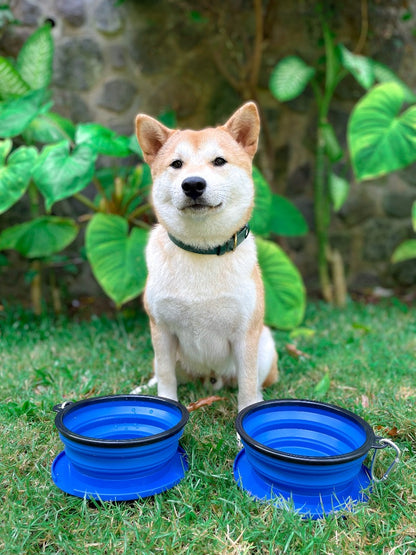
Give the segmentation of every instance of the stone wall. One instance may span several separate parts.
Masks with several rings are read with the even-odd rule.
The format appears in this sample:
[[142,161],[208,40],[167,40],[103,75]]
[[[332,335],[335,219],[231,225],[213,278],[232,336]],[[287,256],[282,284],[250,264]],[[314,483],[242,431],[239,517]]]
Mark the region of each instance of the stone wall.
[[[197,127],[221,122],[249,95],[246,88],[240,87],[245,57],[249,59],[254,37],[254,19],[251,2],[247,0],[185,2],[169,0],[127,0],[118,3],[111,0],[11,0],[11,6],[21,25],[8,27],[0,38],[0,54],[15,56],[27,36],[46,19],[52,20],[56,48],[53,87],[55,109],[76,122],[97,121],[125,134],[132,133],[134,117],[140,110],[156,115],[167,109],[175,109],[180,127]],[[310,90],[299,99],[280,105],[268,92],[268,79],[273,66],[285,55],[297,54],[313,64],[321,54],[321,29],[315,2],[297,0],[292,2],[267,2],[270,12],[256,94],[263,116],[263,135],[257,162],[269,179],[275,191],[286,195],[301,209],[310,225],[311,233],[306,237],[286,240],[282,243],[301,271],[310,290],[316,290],[316,243],[314,233],[312,193],[316,107]],[[339,213],[333,216],[330,241],[344,254],[350,290],[375,287],[403,287],[416,284],[416,261],[391,266],[389,260],[395,246],[412,235],[410,208],[416,197],[416,175],[413,167],[369,183],[355,184],[349,168],[345,166],[352,184],[350,197]],[[332,2],[331,27],[340,41],[353,50],[364,31],[366,39],[362,52],[388,65],[416,90],[415,0],[406,3],[383,0],[354,0],[350,2]],[[348,77],[339,89],[332,105],[331,118],[341,144],[345,145],[346,122],[353,104],[364,92]],[[82,286],[91,293],[94,285],[82,282]],[[79,292],[80,281],[72,287]]]

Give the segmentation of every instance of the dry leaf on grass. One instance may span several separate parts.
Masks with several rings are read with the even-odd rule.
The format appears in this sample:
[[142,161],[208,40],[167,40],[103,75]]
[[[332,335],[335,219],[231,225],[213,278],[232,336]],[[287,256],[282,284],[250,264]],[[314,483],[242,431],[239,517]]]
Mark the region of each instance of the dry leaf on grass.
[[187,410],[190,412],[197,410],[202,407],[204,406],[208,406],[215,402],[225,400],[227,399],[225,397],[215,396],[208,396],[210,397],[203,398],[191,403],[187,406]]
[[377,430],[382,432],[384,436],[386,434],[389,436],[394,438],[398,436],[400,432],[396,426],[394,426],[391,428],[387,428],[381,425],[377,426],[376,427]]
[[286,344],[286,350],[291,357],[297,359],[305,358],[308,359],[312,357],[308,354],[300,350],[293,344]]

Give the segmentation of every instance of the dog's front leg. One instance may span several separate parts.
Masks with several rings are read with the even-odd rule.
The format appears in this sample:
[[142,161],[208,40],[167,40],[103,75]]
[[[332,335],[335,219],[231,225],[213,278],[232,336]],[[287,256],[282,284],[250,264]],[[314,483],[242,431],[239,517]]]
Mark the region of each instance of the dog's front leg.
[[237,371],[238,385],[238,410],[240,411],[247,406],[262,400],[261,386],[258,375],[258,354],[259,334],[254,331],[252,331],[243,338],[234,344],[234,354]]
[[154,365],[155,375],[157,380],[158,390],[158,395],[172,399],[177,401],[177,382],[175,369],[176,365],[177,338],[164,327],[151,321],[150,325],[151,329],[152,342],[155,356]]

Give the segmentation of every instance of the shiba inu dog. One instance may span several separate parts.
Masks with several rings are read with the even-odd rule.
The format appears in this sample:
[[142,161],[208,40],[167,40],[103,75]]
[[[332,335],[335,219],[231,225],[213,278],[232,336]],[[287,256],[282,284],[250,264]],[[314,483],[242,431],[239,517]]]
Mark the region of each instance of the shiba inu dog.
[[223,126],[196,131],[169,129],[148,115],[139,114],[136,119],[136,133],[146,161],[150,166],[153,180],[152,201],[158,223],[151,233],[146,252],[148,275],[144,297],[145,308],[150,318],[151,334],[155,356],[154,369],[158,387],[158,395],[177,400],[177,380],[184,375],[200,377],[219,388],[225,383],[238,383],[238,410],[262,399],[261,388],[277,381],[277,354],[270,330],[264,326],[264,291],[257,260],[255,243],[247,225],[254,204],[254,187],[252,179],[252,160],[257,149],[260,125],[256,104],[248,102],[235,112]]

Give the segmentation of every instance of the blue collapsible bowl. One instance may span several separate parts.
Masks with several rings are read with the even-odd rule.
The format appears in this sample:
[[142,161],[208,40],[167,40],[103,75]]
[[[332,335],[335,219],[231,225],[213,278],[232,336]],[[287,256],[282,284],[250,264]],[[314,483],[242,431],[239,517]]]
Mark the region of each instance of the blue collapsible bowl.
[[72,495],[109,501],[131,500],[156,494],[175,486],[184,476],[187,467],[186,454],[178,443],[189,417],[187,409],[176,401],[154,396],[128,395],[115,395],[93,398],[73,403],[66,403],[53,407],[56,412],[55,424],[65,448],[52,463],[52,479],[60,489]]
[[237,455],[234,465],[234,476],[239,485],[253,496],[264,500],[273,499],[279,507],[292,507],[300,513],[316,518],[335,511],[352,507],[356,503],[367,499],[364,491],[371,483],[370,473],[363,463],[370,449],[384,448],[367,422],[348,410],[329,404],[306,400],[286,399],[260,402],[243,409],[237,416],[236,428],[245,448]]

